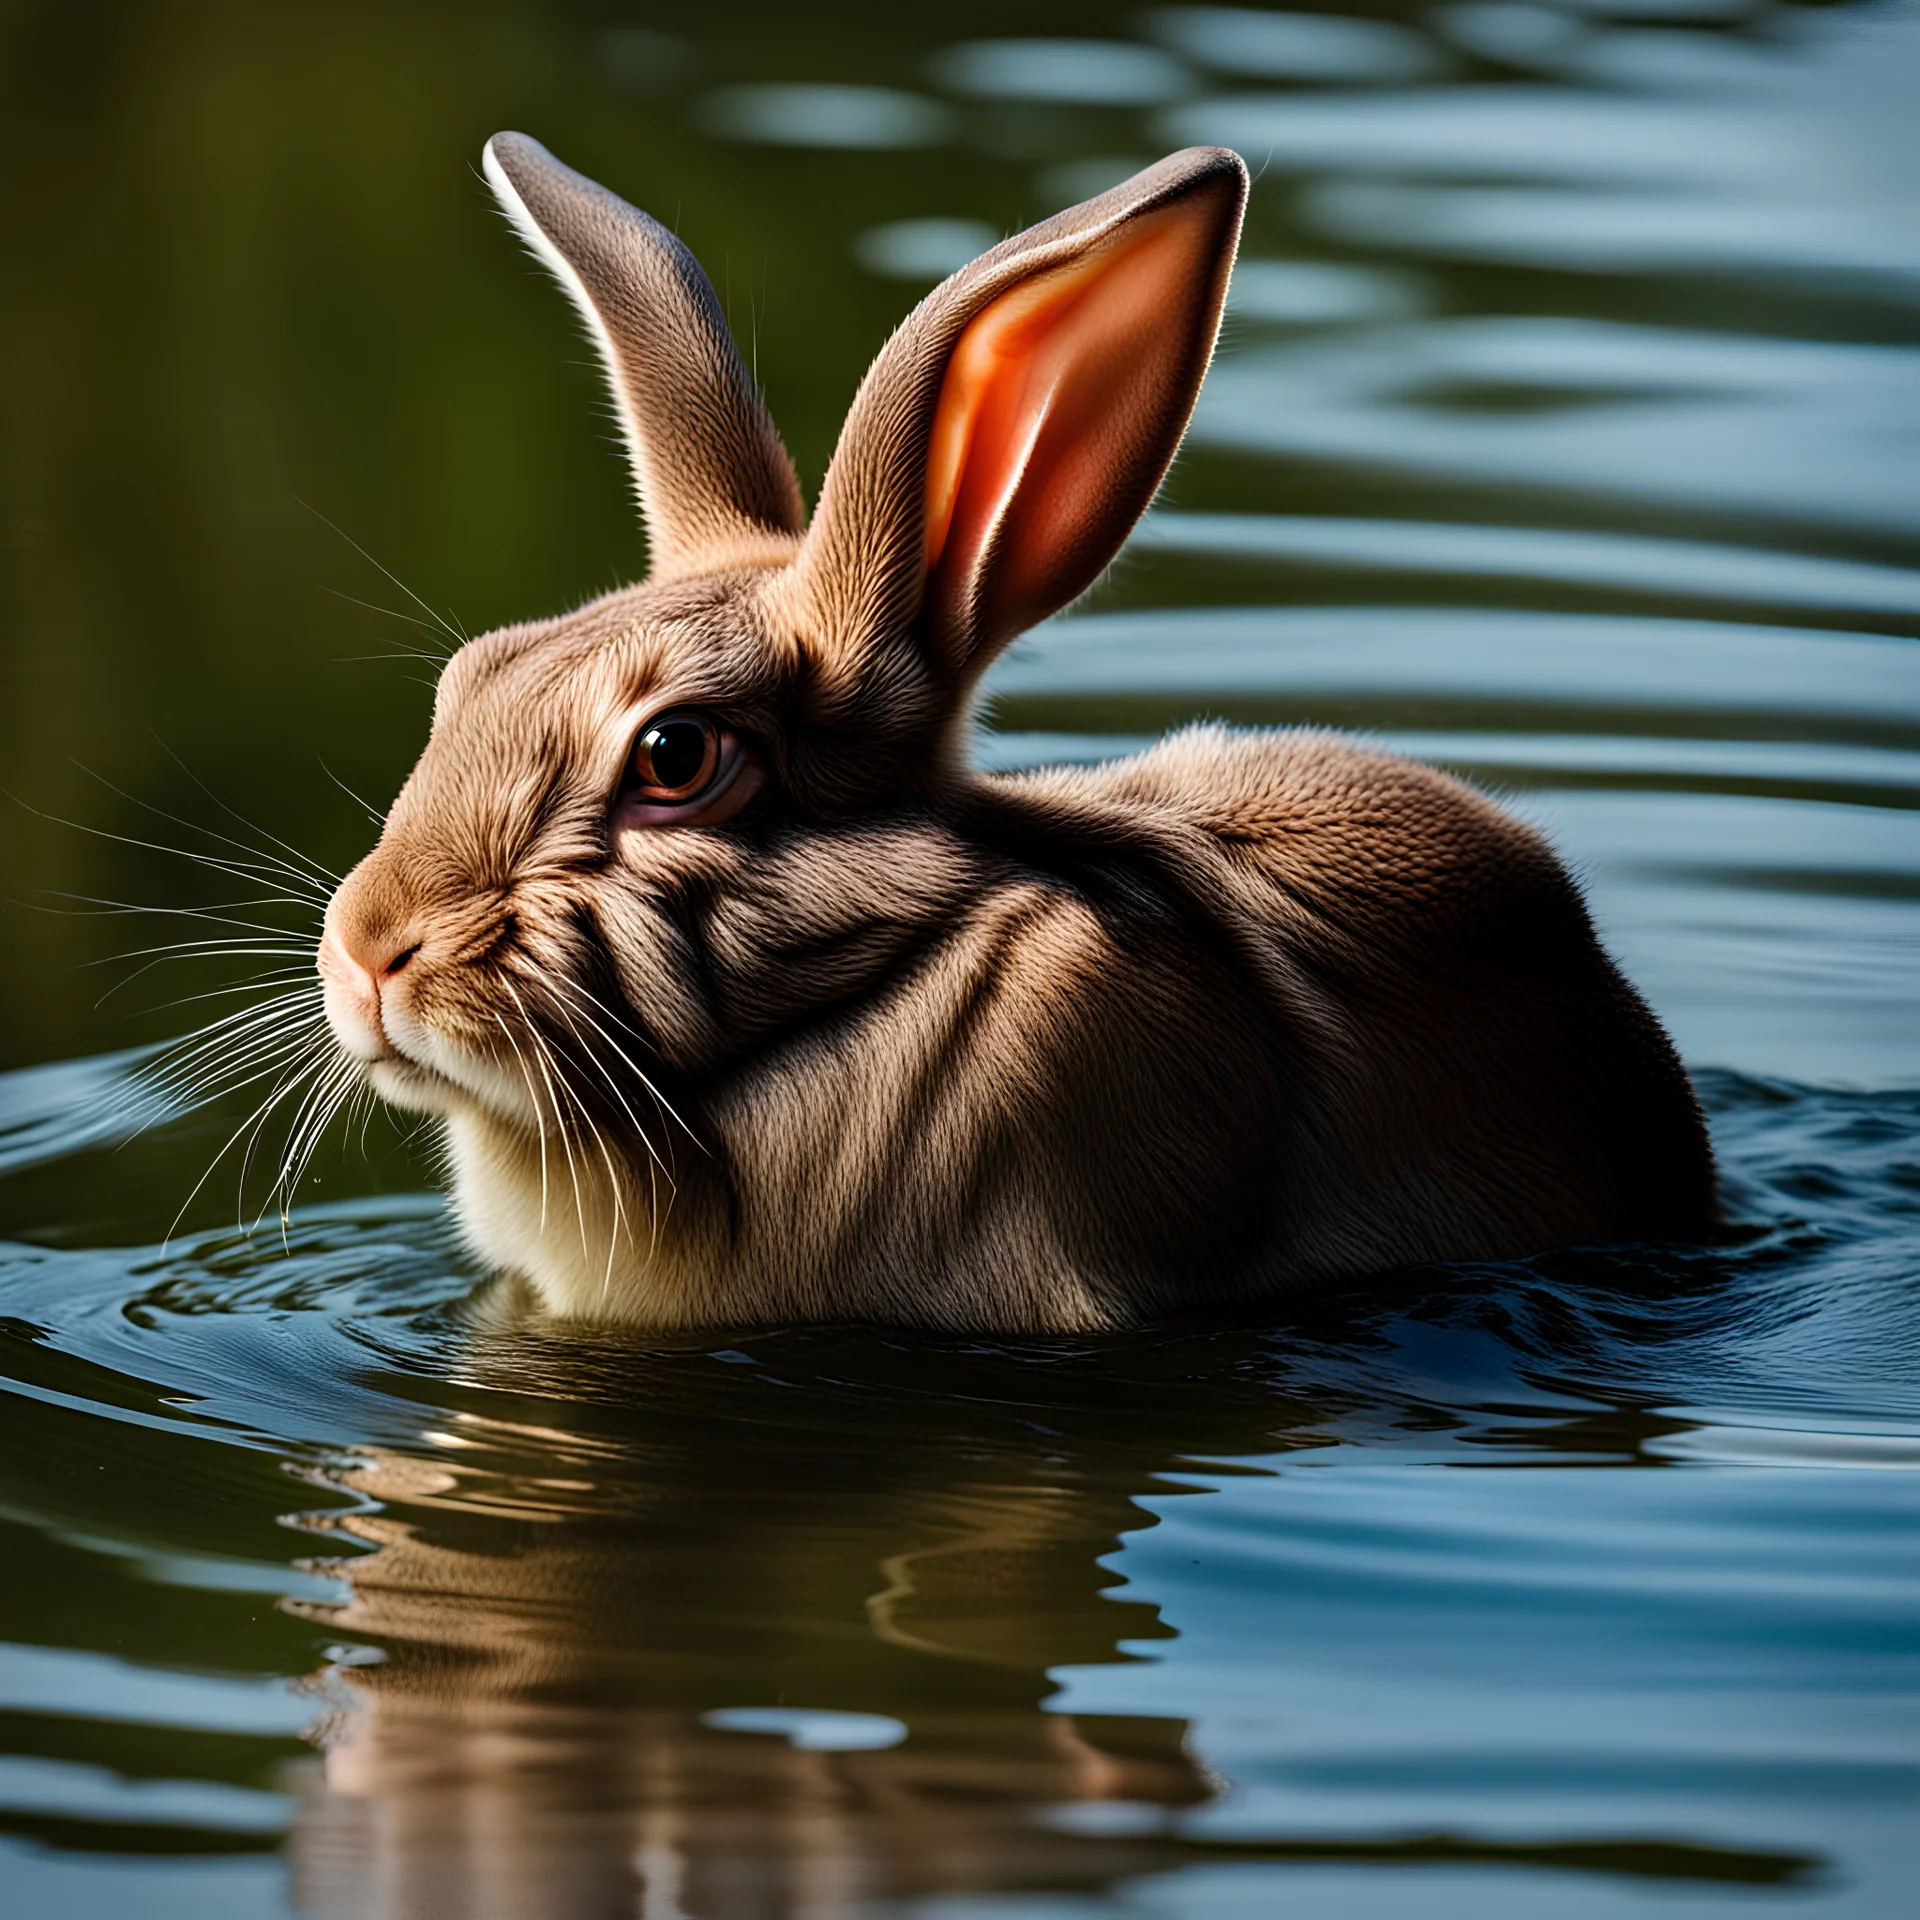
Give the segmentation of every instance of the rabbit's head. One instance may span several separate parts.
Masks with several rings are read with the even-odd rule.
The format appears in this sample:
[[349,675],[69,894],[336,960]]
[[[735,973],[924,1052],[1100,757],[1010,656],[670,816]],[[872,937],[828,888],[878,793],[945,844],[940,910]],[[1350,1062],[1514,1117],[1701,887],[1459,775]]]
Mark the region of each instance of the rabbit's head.
[[699,1134],[702,1088],[822,1009],[878,989],[948,910],[978,854],[942,825],[954,794],[969,787],[964,734],[971,689],[998,648],[1092,584],[1152,498],[1176,449],[1213,348],[1246,192],[1245,166],[1229,151],[1192,149],[996,247],[929,294],[885,345],[856,397],[810,524],[788,458],[696,261],[669,231],[517,134],[489,143],[485,169],[513,224],[572,297],[605,362],[651,547],[650,577],[566,615],[499,630],[461,647],[440,678],[430,738],[371,852],[339,888],[328,913],[320,964],[335,1035],[392,1101],[478,1124],[498,1155],[570,1135],[584,1161],[672,1133],[671,1110]]

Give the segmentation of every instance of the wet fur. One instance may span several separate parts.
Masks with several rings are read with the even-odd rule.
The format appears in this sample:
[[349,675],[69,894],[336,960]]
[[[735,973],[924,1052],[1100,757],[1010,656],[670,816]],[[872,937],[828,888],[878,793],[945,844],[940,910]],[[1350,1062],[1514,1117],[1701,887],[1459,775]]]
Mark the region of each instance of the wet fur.
[[[367,953],[424,943],[385,1001],[403,1063],[374,1070],[382,1092],[446,1119],[460,1221],[481,1257],[526,1276],[554,1311],[673,1325],[836,1317],[1030,1331],[1106,1328],[1206,1302],[1269,1299],[1420,1260],[1511,1257],[1559,1242],[1690,1235],[1711,1218],[1713,1171],[1694,1097],[1662,1030],[1601,949],[1572,881],[1540,838],[1463,782],[1328,734],[1195,728],[1109,767],[990,777],[967,764],[970,690],[1026,606],[997,580],[991,541],[957,585],[923,561],[930,419],[955,342],[994,301],[1150,212],[1195,198],[1225,260],[1239,216],[1224,157],[1184,156],[990,254],[922,304],[862,388],[811,531],[800,530],[749,387],[715,378],[744,420],[676,480],[638,374],[629,421],[651,523],[679,529],[653,579],[566,616],[471,642],[443,676],[431,739],[372,853],[337,896],[330,920]],[[679,705],[721,713],[768,763],[766,792],[725,827],[608,835],[608,801],[639,719]],[[1117,545],[1171,458],[1217,325],[1221,265],[1168,369],[1097,534]],[[568,207],[523,144],[515,179]],[[675,488],[722,503],[705,516],[659,505]]]

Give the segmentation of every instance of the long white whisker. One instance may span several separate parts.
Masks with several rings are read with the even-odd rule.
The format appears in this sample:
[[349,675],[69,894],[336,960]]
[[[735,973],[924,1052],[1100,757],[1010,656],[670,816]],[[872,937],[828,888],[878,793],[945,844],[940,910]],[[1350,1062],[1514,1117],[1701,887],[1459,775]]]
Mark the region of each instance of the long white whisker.
[[[387,608],[336,588],[324,587],[324,591],[339,599],[385,617],[395,619],[435,634],[445,631],[444,622],[439,626],[399,610]],[[451,651],[395,647],[393,656],[372,656],[372,658],[408,656],[442,665],[451,657]]]
[[[296,1007],[247,1010],[249,1018],[180,1051],[151,1061],[136,1077],[146,1091],[164,1099],[174,1108],[183,1100],[188,1107],[204,1104],[223,1079],[277,1053],[282,1046],[293,1044],[300,1034],[286,1031],[286,1023],[296,1017]],[[303,1024],[309,1029],[318,1030],[317,1016]]]
[[585,1041],[567,1008],[557,1003],[555,1009],[568,1026],[580,1048],[581,1054],[607,1084],[634,1127],[642,1143],[656,1162],[660,1158],[647,1134],[645,1127],[626,1098],[616,1078],[605,1064]]
[[[329,886],[337,886],[344,876],[335,873],[309,854],[244,816],[230,803],[212,789],[186,762],[175,749],[156,734],[154,738],[201,792],[225,813],[253,834],[262,837],[291,858],[297,870],[304,870]],[[204,826],[182,820],[182,824],[250,853],[264,855],[264,849],[242,842]]]
[[281,985],[305,978],[309,969],[302,967],[272,970],[243,983],[181,996],[158,1004],[151,1012],[167,1011],[180,1006],[257,991],[264,986]]
[[616,1017],[606,1005],[587,990],[529,959],[528,962],[550,990],[569,993],[581,1015],[627,1067],[661,1110],[663,1115],[675,1122],[695,1145],[705,1150],[704,1144],[660,1092],[654,1082],[592,1013],[588,1007],[597,1008],[611,1019]]
[[548,1215],[548,1170],[544,1120],[538,1096],[520,1049],[504,1019],[496,1012],[493,1016],[500,1027],[514,1053],[535,1112],[536,1124],[536,1138],[540,1154],[541,1199],[540,1228],[544,1234]]
[[331,782],[359,806],[375,827],[384,827],[385,817],[344,781],[321,759],[319,763]]
[[[649,1197],[649,1257],[657,1250],[661,1215],[658,1184],[661,1177],[666,1177],[669,1193],[669,1203],[677,1190],[670,1171],[611,1071],[586,1042],[566,1008],[556,1003],[557,1010],[566,1022],[583,1056],[607,1084],[629,1119],[648,1157]],[[603,1135],[582,1108],[583,1118],[592,1130],[603,1159],[607,1157]],[[620,1209],[616,1188],[616,1231],[618,1226]],[[614,1179],[610,1161],[608,1168],[610,1181]],[[603,1282],[603,1301],[607,1288]]]
[[[250,1011],[250,1022],[209,1038],[175,1056],[163,1056],[135,1078],[144,1095],[161,1103],[154,1120],[206,1105],[218,1095],[260,1079],[287,1055],[302,1049],[323,1030],[324,1020],[317,1013],[288,1030],[286,1023],[299,1011],[294,1007],[273,1006]],[[151,1120],[130,1136],[137,1138]]]
[[[293,906],[310,910],[316,903],[307,897],[276,895],[229,903],[220,908],[196,908],[123,902],[56,889],[47,889],[49,897],[79,902],[97,909],[93,914],[74,914],[68,917],[119,917],[123,915],[147,915],[190,918],[215,924],[233,926],[255,934],[299,937],[293,930],[276,924],[235,917],[236,909],[272,906]],[[65,913],[63,909],[41,908],[48,913]]]
[[267,1114],[290,1092],[311,1076],[321,1071],[325,1063],[325,1055],[317,1055],[310,1064],[298,1072],[283,1076],[267,1097],[225,1141],[185,1199],[163,1238],[162,1252],[168,1247],[179,1224],[226,1154],[250,1127],[257,1130]]
[[156,842],[71,820],[28,806],[29,811],[43,820],[110,841],[188,861],[252,884],[289,884],[289,880],[314,889],[301,904],[324,904],[330,891],[294,870],[261,862],[242,862],[221,858]]
[[256,1129],[241,1159],[237,1185],[237,1225],[249,1234],[257,1229],[276,1196],[280,1197],[279,1210],[284,1245],[290,1199],[285,1190],[294,1151],[308,1116],[322,1109],[327,1095],[340,1079],[342,1061],[336,1058],[315,1075],[296,1107],[280,1152],[279,1164],[258,1211],[249,1223],[244,1218],[246,1181],[263,1129]]
[[364,1076],[362,1064],[342,1053],[324,1071],[297,1113],[283,1145],[279,1168],[255,1224],[264,1213],[275,1192],[281,1192],[283,1224],[292,1202],[294,1186],[339,1106]]
[[344,1054],[334,1069],[321,1080],[307,1106],[305,1123],[298,1116],[283,1152],[281,1168],[261,1210],[262,1217],[276,1190],[280,1194],[283,1242],[298,1186],[328,1129],[362,1080],[361,1064]]
[[260,934],[241,934],[162,943],[101,957],[82,963],[83,968],[92,968],[152,957],[156,959],[234,957],[313,958],[312,942],[291,937],[279,944],[262,944]]
[[107,987],[92,1004],[96,1010],[126,987],[171,960],[191,958],[234,958],[257,957],[307,961],[306,966],[275,969],[227,991],[236,991],[263,984],[274,978],[288,979],[312,971],[310,950],[304,948],[280,949],[256,947],[222,952],[198,954],[189,952],[157,955]]
[[534,1049],[534,1058],[548,1087],[550,1101],[554,1112],[573,1190],[583,1255],[588,1254],[584,1208],[565,1119],[546,1063],[548,1052],[540,1035],[528,1017],[524,1004],[510,982],[502,975],[502,983],[519,1009],[525,1030]]
[[[359,1102],[360,1138],[360,1149],[363,1162],[369,1158],[367,1135],[373,1115],[379,1104],[377,1096],[369,1083],[363,1082],[356,1096]],[[352,1129],[354,1114],[350,1107],[348,1118],[348,1130]]]
[[153,1062],[154,1071],[169,1070],[230,1028],[243,1028],[250,1023],[270,1021],[304,1006],[313,1008],[317,1019],[319,995],[317,985],[304,985],[273,996],[255,1006],[238,1009],[209,1022],[195,1032],[171,1043]]
[[435,625],[458,644],[464,644],[467,636],[410,588],[355,540],[317,508],[295,495],[296,499],[395,585],[427,615]]
[[[561,1073],[556,1058],[555,1071],[561,1086],[578,1112],[582,1124],[601,1158],[609,1179],[609,1195],[613,1216],[609,1234],[607,1258],[603,1274],[601,1301],[603,1307],[610,1292],[611,1277],[619,1240],[626,1228],[625,1211],[621,1198],[619,1178],[603,1135],[585,1105]],[[541,1048],[549,1051],[546,1040],[535,1030],[533,1037]]]
[[[554,1057],[554,1070],[560,1086],[578,1113],[583,1126],[600,1156],[608,1176],[612,1219],[609,1234],[607,1258],[603,1273],[601,1300],[603,1307],[610,1291],[611,1278],[619,1240],[624,1231],[631,1243],[631,1235],[627,1228],[618,1174],[603,1135],[586,1106],[561,1072],[558,1060]],[[544,1035],[530,1025],[529,1031],[537,1046],[553,1057]],[[511,985],[503,977],[503,983],[513,992]]]
[[609,1182],[609,1194],[613,1209],[613,1218],[609,1231],[607,1259],[603,1274],[601,1302],[603,1308],[610,1294],[611,1278],[619,1241],[624,1232],[631,1244],[631,1232],[627,1227],[619,1180],[611,1154],[599,1129],[589,1120],[588,1125],[593,1134],[595,1144],[605,1167]]
[[[582,1006],[581,1013],[632,1072],[668,1118],[675,1122],[695,1145],[705,1151],[705,1145],[661,1093],[651,1079],[587,1009]],[[583,999],[611,1019],[617,1016],[586,988],[530,961],[545,982],[553,988],[570,993],[577,1003]]]
[[308,1055],[319,1056],[321,1035],[316,1029],[257,1052],[232,1067],[209,1076],[205,1082],[189,1091],[181,1088],[155,1088],[156,1110],[120,1144],[136,1139],[154,1125],[209,1104],[215,1099],[254,1085],[292,1068]]
[[[295,856],[291,862],[262,848],[164,809],[124,789],[82,762],[72,763],[112,793],[153,816],[232,849],[267,871],[279,871],[291,881],[329,891],[341,878],[270,834],[264,836]],[[230,813],[234,811],[209,790],[161,741],[161,746],[214,803]]]

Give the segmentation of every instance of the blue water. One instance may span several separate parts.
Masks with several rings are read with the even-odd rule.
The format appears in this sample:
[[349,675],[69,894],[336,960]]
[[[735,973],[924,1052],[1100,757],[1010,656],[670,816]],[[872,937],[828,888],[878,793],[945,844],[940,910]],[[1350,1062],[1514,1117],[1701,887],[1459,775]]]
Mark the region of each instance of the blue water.
[[[84,247],[31,230],[6,322],[55,391],[131,379],[150,404],[135,488],[81,406],[20,417],[21,483],[52,531],[16,540],[6,787],[85,828],[175,840],[138,803],[248,835],[142,739],[164,711],[195,770],[270,831],[340,864],[368,830],[311,759],[384,802],[418,742],[419,717],[313,657],[366,652],[370,615],[297,582],[311,517],[263,484],[260,458],[415,575],[518,615],[603,586],[625,508],[558,303],[523,273],[461,174],[483,134],[516,121],[664,212],[679,194],[811,473],[853,371],[918,288],[987,240],[1182,140],[1235,142],[1260,170],[1227,337],[1174,483],[1099,596],[1015,647],[991,677],[980,757],[1002,767],[1122,753],[1191,718],[1344,726],[1478,778],[1551,833],[1697,1076],[1724,1170],[1730,1231],[1713,1247],[1552,1250],[1519,1264],[1405,1272],[1275,1317],[1048,1345],[791,1327],[659,1340],[543,1330],[455,1248],[430,1147],[380,1123],[328,1146],[290,1219],[258,1218],[270,1166],[196,1182],[247,1108],[164,1111],[138,1079],[149,1041],[197,1017],[97,959],[168,935],[10,911],[0,1087],[0,1915],[540,1920],[1143,1915],[1907,1915],[1920,1885],[1920,157],[1920,14],[1909,4],[1766,10],[1731,0],[1476,1],[1355,16],[1059,7],[1022,24],[1073,44],[1005,48],[987,15],[801,21],[732,4],[609,24],[558,10],[356,20],[293,7],[270,28],[160,7],[88,65],[44,15],[15,66],[21,113],[93,127],[64,234],[132,203],[124,244],[172,299],[247,318],[246,351],[129,344],[102,361],[43,289],[107,312],[118,284]],[[153,855],[27,817],[7,847],[7,891],[197,909],[232,896]],[[278,255],[247,182],[297,180],[338,309]],[[147,128],[215,127],[255,164],[213,171]],[[348,550],[324,584],[394,601]],[[62,772],[68,752],[108,767],[105,793]]]

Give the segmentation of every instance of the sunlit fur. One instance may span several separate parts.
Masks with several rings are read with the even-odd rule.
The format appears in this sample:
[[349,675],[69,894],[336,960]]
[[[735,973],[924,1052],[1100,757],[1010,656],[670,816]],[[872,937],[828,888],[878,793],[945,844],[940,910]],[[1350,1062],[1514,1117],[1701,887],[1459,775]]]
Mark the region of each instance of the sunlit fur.
[[[928,298],[883,353],[860,395],[810,533],[799,529],[745,375],[703,361],[734,353],[683,248],[526,141],[493,158],[601,318],[652,520],[680,530],[665,577],[463,646],[442,675],[431,737],[371,853],[333,897],[328,925],[376,978],[389,1057],[368,1070],[390,1101],[445,1117],[460,1222],[483,1258],[524,1275],[553,1311],[666,1324],[852,1317],[995,1329],[1096,1329],[1196,1304],[1270,1297],[1424,1259],[1509,1257],[1556,1242],[1692,1233],[1711,1215],[1712,1167],[1690,1089],[1660,1028],[1599,948],[1575,888],[1540,838],[1460,781],[1328,735],[1198,728],[1104,768],[988,777],[967,764],[969,690],[1005,635],[979,609],[1026,600],[994,580],[998,535],[960,588],[924,575],[926,455],[944,367],[970,322],[1041,272],[1089,257],[1144,212],[1192,219],[1206,284],[1172,313],[1135,436],[1077,538],[1095,571],[1118,545],[1170,460],[1211,348],[1245,181],[1231,155],[1186,154],[996,250]],[[636,728],[670,706],[716,714],[766,762],[765,792],[722,827],[611,831],[610,808]],[[662,418],[647,398],[676,350],[688,390],[735,395],[731,423]],[[662,494],[726,493],[705,520]],[[1086,585],[1086,568],[1045,583],[1058,602]],[[679,471],[674,435],[700,442]]]

